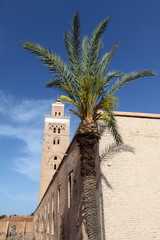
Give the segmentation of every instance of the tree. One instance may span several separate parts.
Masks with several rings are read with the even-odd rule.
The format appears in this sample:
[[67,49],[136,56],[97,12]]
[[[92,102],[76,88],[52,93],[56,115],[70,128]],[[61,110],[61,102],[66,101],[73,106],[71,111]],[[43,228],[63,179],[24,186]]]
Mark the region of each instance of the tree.
[[5,215],[0,215],[0,220],[8,216]]
[[111,51],[101,56],[103,47],[102,42],[102,37],[109,21],[109,17],[105,19],[97,26],[90,37],[84,37],[81,41],[80,32],[80,23],[77,11],[74,15],[73,21],[68,31],[63,35],[68,56],[68,63],[64,62],[61,57],[50,50],[34,42],[23,42],[23,47],[38,57],[49,69],[52,75],[52,79],[47,83],[47,87],[59,89],[67,95],[61,95],[61,100],[70,103],[75,107],[69,111],[82,119],[76,134],[80,152],[80,160],[83,191],[84,208],[88,238],[97,240],[101,239],[100,234],[100,222],[98,218],[98,204],[96,194],[95,154],[94,149],[99,140],[100,136],[96,123],[97,120],[101,119],[105,121],[108,128],[112,133],[117,145],[123,144],[122,138],[119,132],[113,111],[117,103],[117,98],[113,96],[121,87],[139,78],[156,75],[153,71],[149,70],[134,72],[126,74],[120,71],[107,71],[111,60],[119,44],[117,41],[111,50]]
[[10,215],[10,217],[15,216],[19,216],[16,214],[12,214],[14,215]]

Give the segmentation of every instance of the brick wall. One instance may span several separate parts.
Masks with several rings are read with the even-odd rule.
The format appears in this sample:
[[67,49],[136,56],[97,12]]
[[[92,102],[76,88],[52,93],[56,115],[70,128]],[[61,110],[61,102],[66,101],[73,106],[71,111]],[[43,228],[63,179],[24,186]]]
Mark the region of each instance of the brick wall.
[[129,151],[125,153],[124,149],[118,149],[109,147],[113,141],[109,133],[105,131],[102,136],[100,143],[101,169],[102,201],[102,210],[104,218],[104,224],[103,224],[105,235],[104,239],[109,240],[156,240],[160,239],[160,157],[160,115],[130,114],[121,113],[122,116],[117,116],[118,124],[125,143],[125,144],[130,145],[125,148]]
[[[84,229],[82,217],[81,200],[81,180],[79,168],[79,151],[76,139],[73,140],[68,149],[65,156],[62,161],[50,184],[35,213],[35,239],[37,240],[42,238],[47,240],[48,239],[60,240],[61,239],[76,240],[87,239],[83,233],[82,229]],[[85,235],[85,229],[84,232]]]
[[54,103],[52,103],[52,114],[45,117],[44,129],[43,148],[42,155],[41,172],[40,181],[39,202],[41,200],[49,184],[65,153],[69,144],[69,138],[70,122],[70,118],[64,116],[64,104],[62,104],[59,100]]

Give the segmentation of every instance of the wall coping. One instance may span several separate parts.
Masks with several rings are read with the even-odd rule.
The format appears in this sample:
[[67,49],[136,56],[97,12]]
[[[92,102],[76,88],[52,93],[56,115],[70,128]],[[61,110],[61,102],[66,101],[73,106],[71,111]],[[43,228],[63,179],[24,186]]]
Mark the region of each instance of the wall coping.
[[4,222],[9,221],[16,222],[23,221],[32,222],[34,218],[33,216],[12,216],[10,217],[6,217],[0,220],[0,222]]
[[114,112],[115,116],[129,117],[144,118],[145,118],[160,119],[160,114],[146,113],[129,112],[115,111]]

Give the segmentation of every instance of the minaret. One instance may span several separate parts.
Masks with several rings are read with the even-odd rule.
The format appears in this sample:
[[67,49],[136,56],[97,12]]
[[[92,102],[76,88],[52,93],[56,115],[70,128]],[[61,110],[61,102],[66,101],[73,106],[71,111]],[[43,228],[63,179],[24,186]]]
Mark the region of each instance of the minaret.
[[48,186],[62,159],[66,151],[69,144],[69,138],[70,122],[70,118],[64,116],[64,104],[60,102],[60,99],[58,98],[55,103],[52,103],[52,115],[51,115],[45,117],[44,134],[43,146],[42,155],[42,164],[41,168],[40,185],[39,202],[40,202]]

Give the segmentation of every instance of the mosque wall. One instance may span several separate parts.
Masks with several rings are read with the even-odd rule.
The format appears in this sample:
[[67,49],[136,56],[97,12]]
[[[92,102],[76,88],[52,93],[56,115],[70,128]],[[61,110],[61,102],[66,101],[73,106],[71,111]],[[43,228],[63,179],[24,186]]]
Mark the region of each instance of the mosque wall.
[[[133,113],[115,112],[116,117],[120,132],[123,137],[124,145],[117,147],[114,143],[113,138],[103,122],[98,123],[99,130],[101,134],[100,144],[95,146],[96,154],[97,182],[97,192],[99,200],[99,211],[101,222],[101,231],[103,240],[151,240],[160,239],[160,146],[160,115],[156,114],[143,114]],[[35,212],[34,219],[34,240],[88,240],[86,233],[85,224],[83,214],[82,187],[82,180],[80,174],[80,157],[79,148],[75,137],[74,137],[53,176]],[[8,219],[0,220],[0,240],[5,240],[4,236],[15,231],[14,225],[19,234],[25,234],[25,240],[29,240],[33,239],[33,226],[32,221],[22,220],[16,223]]]
[[125,144],[125,148],[120,147],[116,148],[109,132],[105,130],[102,134],[99,146],[101,165],[101,200],[103,216],[104,217],[102,223],[104,235],[106,240],[145,240],[160,239],[160,156],[160,115],[156,114],[121,113],[117,113],[117,120],[119,128]]
[[81,179],[79,167],[79,150],[75,137],[69,147],[67,151],[51,181],[46,192],[43,197],[38,207],[35,212],[34,223],[35,221],[35,239],[39,240],[40,239],[52,239],[57,240],[64,239],[73,240],[88,239],[84,237],[85,231],[83,231],[84,228],[81,204],[82,198],[82,192]]
[[[101,231],[103,240],[129,240],[160,239],[160,212],[159,208],[160,204],[160,150],[159,146],[160,140],[160,115],[154,114],[122,113],[120,112],[115,112],[119,128],[124,141],[124,146],[117,147],[114,143],[113,138],[103,122],[99,122],[99,129],[101,133],[101,139],[99,143],[96,147],[97,179],[97,189],[99,201],[99,212],[101,219]],[[83,216],[82,188],[79,167],[79,149],[75,137],[71,143],[63,159],[52,180],[35,213],[35,239],[78,240],[82,239],[87,240],[87,238]]]

